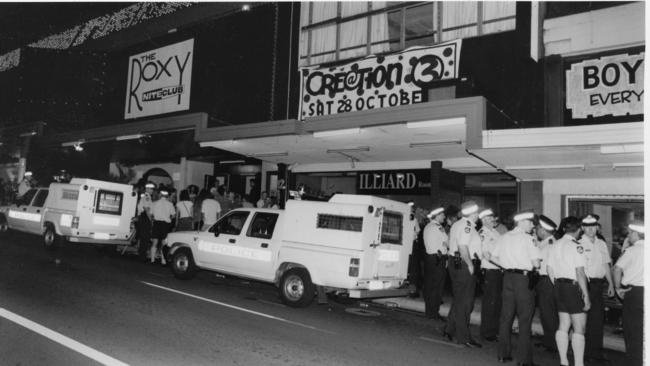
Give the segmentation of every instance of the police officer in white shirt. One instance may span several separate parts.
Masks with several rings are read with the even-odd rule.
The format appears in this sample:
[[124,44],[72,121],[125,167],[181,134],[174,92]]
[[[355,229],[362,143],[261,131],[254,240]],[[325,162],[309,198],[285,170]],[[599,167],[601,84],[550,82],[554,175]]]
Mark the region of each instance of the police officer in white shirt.
[[[165,190],[160,190],[160,198],[152,204],[152,208],[151,209],[153,218],[152,235],[152,244],[150,250],[151,257],[150,258],[151,263],[155,262],[157,251],[157,249],[161,249],[163,242],[166,238],[170,230],[171,222],[172,218],[175,217],[176,213],[174,206],[168,199],[169,193]],[[164,265],[166,264],[165,258],[161,250],[161,264]]]
[[445,331],[442,336],[449,339],[456,335],[457,342],[471,348],[482,346],[472,339],[469,328],[470,322],[470,316],[473,308],[476,282],[472,257],[481,253],[480,244],[480,238],[475,228],[478,217],[478,205],[472,201],[467,201],[461,205],[462,218],[455,222],[451,228],[449,237],[450,249],[448,268],[452,283],[453,301]]
[[445,277],[446,279],[446,262],[448,250],[448,237],[442,225],[445,219],[444,207],[438,207],[430,212],[427,216],[430,221],[423,229],[423,239],[426,253],[424,261],[424,276],[423,295],[425,302],[425,311],[426,317],[430,319],[441,320],[442,318],[439,314],[439,310],[442,299]]
[[484,274],[483,279],[481,310],[481,318],[480,333],[483,339],[490,342],[496,342],[499,329],[499,320],[501,308],[501,303],[503,272],[501,268],[491,262],[491,257],[498,239],[501,236],[495,227],[496,225],[494,212],[489,208],[479,212],[479,218],[482,224],[479,234],[481,241],[481,245],[482,251],[480,260],[481,264],[480,267]]
[[645,229],[643,221],[633,221],[629,226],[628,241],[630,245],[617,261],[614,267],[614,281],[617,294],[623,299],[623,328],[626,350],[626,366],[641,366],[643,362],[644,308],[643,304],[644,294],[643,270],[644,264],[644,235]]
[[587,317],[586,313],[591,306],[587,287],[587,279],[585,271],[586,261],[584,249],[576,239],[579,235],[581,222],[577,217],[569,216],[563,220],[564,236],[555,243],[550,252],[547,265],[548,275],[554,284],[555,296],[559,318],[559,327],[555,336],[561,365],[569,365],[567,354],[569,342],[569,329],[573,328],[571,340],[575,366],[584,366],[585,330]]
[[614,287],[610,269],[611,261],[610,254],[606,243],[597,236],[599,227],[598,216],[594,214],[589,214],[582,219],[582,227],[583,233],[582,237],[579,241],[584,250],[586,261],[585,271],[588,278],[588,287],[591,307],[587,314],[587,320],[585,336],[585,360],[606,360],[603,355],[603,344],[604,326],[605,308],[603,296],[605,285],[607,285],[607,296],[614,297]]
[[518,318],[519,330],[517,349],[518,364],[532,366],[533,360],[531,341],[531,328],[535,305],[534,293],[531,284],[531,277],[540,264],[540,254],[534,238],[531,234],[535,226],[535,214],[531,211],[524,211],[514,216],[515,228],[500,237],[493,252],[493,261],[505,269],[503,281],[502,306],[499,324],[499,335],[498,358],[499,362],[507,362],[512,360],[511,334],[515,314]]
[[557,229],[557,225],[549,218],[543,215],[539,215],[539,224],[536,230],[537,237],[540,241],[538,245],[542,259],[539,271],[540,278],[536,286],[537,303],[539,307],[539,313],[544,335],[542,342],[537,344],[537,346],[542,346],[548,351],[556,352],[555,334],[558,328],[559,321],[557,309],[554,296],[554,289],[553,284],[549,278],[547,271],[547,265],[550,252],[554,245],[555,241],[554,235]]

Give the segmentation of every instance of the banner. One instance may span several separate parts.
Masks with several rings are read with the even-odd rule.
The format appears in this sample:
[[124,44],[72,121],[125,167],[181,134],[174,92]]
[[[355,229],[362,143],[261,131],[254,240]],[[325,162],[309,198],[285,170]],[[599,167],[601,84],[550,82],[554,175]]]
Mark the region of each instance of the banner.
[[189,109],[190,103],[191,80],[194,38],[185,41],[129,57],[125,112],[125,119],[135,118],[172,112]]
[[436,82],[458,78],[461,39],[448,43],[427,47],[413,47],[396,54],[385,56],[372,56],[346,65],[327,68],[301,68],[301,101],[299,116],[303,118],[419,103],[425,101],[427,89],[433,87]]
[[644,72],[644,53],[633,55],[623,54],[603,57],[573,64],[570,69],[566,71],[566,108],[572,110],[572,118],[600,117],[606,115],[618,116],[643,114]]

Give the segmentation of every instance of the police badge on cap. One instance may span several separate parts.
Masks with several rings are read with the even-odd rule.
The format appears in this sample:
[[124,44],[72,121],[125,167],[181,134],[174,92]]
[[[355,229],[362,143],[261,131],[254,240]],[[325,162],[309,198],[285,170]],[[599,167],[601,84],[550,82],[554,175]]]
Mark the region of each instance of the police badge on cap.
[[557,229],[557,225],[549,218],[543,215],[539,215],[539,223],[540,227],[541,227],[549,232],[553,232]]
[[581,221],[582,226],[598,226],[599,224],[598,219],[599,221],[599,216],[594,214],[589,214],[585,216]]

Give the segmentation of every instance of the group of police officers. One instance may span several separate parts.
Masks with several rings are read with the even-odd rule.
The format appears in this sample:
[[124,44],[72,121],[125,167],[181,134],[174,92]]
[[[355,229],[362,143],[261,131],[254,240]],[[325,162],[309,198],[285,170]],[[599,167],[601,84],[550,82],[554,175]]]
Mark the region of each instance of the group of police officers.
[[[476,203],[469,201],[461,205],[462,217],[452,224],[448,233],[445,229],[445,208],[434,208],[427,216],[429,220],[422,233],[425,248],[423,293],[426,317],[441,320],[439,310],[443,294],[446,274],[450,276],[453,298],[446,325],[442,331],[444,338],[472,348],[482,347],[470,334],[470,318],[473,308],[478,269],[483,273],[480,335],[487,342],[498,342],[498,361],[503,362],[514,361],[510,337],[515,315],[518,320],[519,333],[515,354],[518,365],[534,365],[531,328],[537,300],[544,335],[540,346],[559,354],[560,365],[569,365],[568,352],[570,343],[575,366],[583,366],[585,360],[608,362],[602,353],[604,320],[604,294],[610,297],[617,295],[623,300],[623,328],[628,366],[642,365],[643,327],[643,258],[644,224],[634,220],[628,227],[628,235],[623,247],[623,253],[613,267],[607,244],[597,235],[599,226],[597,215],[588,215],[581,219],[571,216],[564,218],[559,227],[548,217],[527,211],[514,215],[515,228],[502,234],[498,231],[494,212],[489,209],[480,210]],[[482,225],[479,231],[476,230],[479,219]]]

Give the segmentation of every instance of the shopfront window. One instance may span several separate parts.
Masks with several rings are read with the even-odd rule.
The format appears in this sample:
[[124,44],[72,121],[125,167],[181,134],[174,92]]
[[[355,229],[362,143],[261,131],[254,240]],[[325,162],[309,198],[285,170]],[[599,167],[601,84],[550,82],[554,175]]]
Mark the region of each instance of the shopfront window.
[[620,254],[620,248],[627,235],[627,226],[633,219],[643,219],[644,215],[644,204],[643,197],[637,196],[565,196],[564,201],[566,216],[575,216],[580,218],[588,214],[595,214],[599,216],[600,229],[600,233],[605,240],[612,256],[615,260]]
[[315,65],[377,54],[400,51],[412,46],[427,46],[446,41],[515,29],[516,3],[504,1],[490,2],[473,2],[469,1],[455,2],[392,2],[375,1],[371,2],[314,2],[302,3],[301,11],[300,66]]

